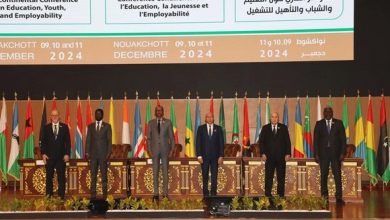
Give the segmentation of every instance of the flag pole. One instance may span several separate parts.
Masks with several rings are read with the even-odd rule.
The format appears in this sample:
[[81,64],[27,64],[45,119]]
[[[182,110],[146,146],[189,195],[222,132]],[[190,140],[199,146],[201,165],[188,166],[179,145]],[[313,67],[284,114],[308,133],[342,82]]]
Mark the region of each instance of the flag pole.
[[[16,184],[17,180],[18,179],[14,178],[14,192],[16,192]],[[14,94],[15,98],[15,104],[17,100],[17,93],[16,90]],[[13,132],[12,130],[11,132]]]

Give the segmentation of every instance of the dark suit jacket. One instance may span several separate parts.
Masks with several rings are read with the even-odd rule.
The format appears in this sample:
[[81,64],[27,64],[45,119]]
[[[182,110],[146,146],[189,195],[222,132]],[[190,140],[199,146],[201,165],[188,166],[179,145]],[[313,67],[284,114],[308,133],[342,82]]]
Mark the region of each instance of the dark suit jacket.
[[[341,120],[333,118],[332,120],[332,124],[330,133],[328,133],[326,122],[326,120],[324,119],[317,121],[314,130],[314,155],[320,157],[324,155],[330,154],[333,158],[338,159],[341,155],[345,155],[346,145],[346,138],[345,129]],[[329,142],[329,147],[327,146]]]
[[56,140],[53,132],[52,123],[48,123],[45,127],[43,131],[41,142],[41,155],[46,154],[49,158],[50,159],[61,159],[66,155],[70,156],[70,137],[69,130],[67,125],[63,123],[59,123],[58,134],[57,133],[57,138]]
[[111,154],[112,146],[112,134],[111,125],[103,121],[100,130],[96,130],[96,122],[92,122],[88,127],[88,129],[86,141],[86,151],[88,154],[89,159],[108,159],[109,155]]
[[197,157],[202,156],[203,159],[210,160],[217,159],[224,156],[224,143],[223,132],[221,127],[215,124],[213,126],[213,132],[211,138],[209,137],[207,128],[207,124],[200,125],[197,131],[196,144],[196,151]]
[[273,159],[284,160],[285,155],[291,155],[291,143],[287,126],[278,122],[277,127],[278,129],[276,135],[272,132],[272,127],[270,123],[263,126],[260,135],[259,140],[260,150],[261,154],[265,154],[267,157],[267,159]]

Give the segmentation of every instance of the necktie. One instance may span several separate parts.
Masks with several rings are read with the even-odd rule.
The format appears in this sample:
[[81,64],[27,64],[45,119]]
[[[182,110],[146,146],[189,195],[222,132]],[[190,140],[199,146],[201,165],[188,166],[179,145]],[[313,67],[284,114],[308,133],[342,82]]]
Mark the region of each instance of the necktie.
[[276,132],[276,127],[277,126],[273,125],[273,134],[275,135],[277,131]]
[[54,134],[56,140],[57,138],[58,133],[57,129],[57,125],[54,125]]
[[212,135],[212,134],[211,131],[212,133],[211,129],[211,125],[209,125],[208,134],[210,138]]
[[158,121],[158,134],[160,134],[161,125],[160,124],[160,118]]
[[327,130],[329,134],[331,130],[331,127],[330,120],[327,120]]
[[97,124],[97,130],[100,131],[100,123],[102,122],[98,121]]

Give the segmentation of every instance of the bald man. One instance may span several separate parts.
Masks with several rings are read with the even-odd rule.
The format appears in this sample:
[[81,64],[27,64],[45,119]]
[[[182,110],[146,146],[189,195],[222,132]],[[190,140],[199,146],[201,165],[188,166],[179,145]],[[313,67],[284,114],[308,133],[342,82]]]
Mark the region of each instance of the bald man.
[[65,193],[65,185],[66,181],[65,176],[65,170],[66,164],[69,160],[70,152],[70,139],[69,130],[67,125],[59,121],[59,114],[58,110],[53,110],[50,117],[51,123],[47,124],[43,130],[41,142],[41,152],[42,158],[45,164],[46,172],[46,195],[50,197],[53,195],[53,182],[54,170],[56,170],[58,182],[58,194],[61,199],[64,199]]
[[[205,117],[205,121],[206,123],[200,126],[197,131],[196,144],[196,152],[198,160],[201,165],[202,169],[203,187],[203,197],[216,196],[217,192],[217,181],[218,165],[221,165],[223,161],[224,151],[224,141],[222,128],[214,123],[214,118],[212,113],[207,113]],[[211,173],[211,193],[209,194],[208,184],[209,174],[209,170]]]
[[264,125],[261,131],[259,139],[260,151],[262,160],[265,161],[265,196],[272,197],[271,192],[273,183],[273,179],[275,170],[276,170],[277,180],[277,193],[280,197],[284,197],[285,187],[285,179],[286,161],[290,160],[291,154],[291,143],[287,126],[283,124],[279,123],[279,114],[275,112],[271,114],[271,123]]

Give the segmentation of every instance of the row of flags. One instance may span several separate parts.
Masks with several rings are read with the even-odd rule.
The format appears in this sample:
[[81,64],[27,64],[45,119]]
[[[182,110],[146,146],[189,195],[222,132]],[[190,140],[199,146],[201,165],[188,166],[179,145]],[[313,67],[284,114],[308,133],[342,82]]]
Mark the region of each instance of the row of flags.
[[[366,131],[364,127],[360,98],[359,94],[357,97],[354,123],[355,129],[355,138],[354,143],[356,147],[355,157],[364,159],[364,164],[371,178],[371,183],[375,185],[380,178],[386,183],[390,181],[389,147],[388,143],[386,117],[385,100],[384,96],[381,97],[380,116],[380,129],[379,144],[375,145],[373,116],[371,95],[369,101],[367,114]],[[11,144],[8,162],[6,149],[7,137],[7,112],[5,99],[3,96],[0,118],[0,170],[3,182],[7,182],[8,175],[18,179],[20,175],[18,161],[19,157],[19,121],[18,102],[16,98],[13,105]],[[152,119],[152,104],[150,98],[147,98],[145,119],[142,123],[138,93],[136,97],[134,116],[134,131],[132,141],[130,143],[130,121],[128,115],[128,101],[125,94],[122,109],[122,144],[132,144],[134,150],[128,153],[128,158],[148,158],[147,149],[148,122]],[[304,119],[301,118],[301,97],[297,98],[295,110],[294,127],[295,140],[293,154],[294,158],[314,158],[313,142],[312,137],[310,100],[307,95],[305,99]],[[90,97],[87,97],[85,117],[83,116],[80,97],[77,98],[76,127],[74,133],[74,143],[71,158],[85,158],[84,144],[88,126],[93,121]],[[199,97],[196,98],[194,125],[192,119],[190,93],[187,98],[185,117],[185,135],[184,140],[186,157],[195,157],[195,140],[197,128],[202,124],[202,118]],[[23,158],[34,158],[34,140],[32,110],[31,101],[28,97],[24,137]],[[242,147],[247,148],[250,144],[249,119],[247,98],[245,94],[243,108]],[[239,130],[240,131],[238,112],[237,94],[233,104],[232,134],[231,143],[240,144]],[[115,112],[113,98],[110,98],[108,122],[112,125],[113,144],[118,144],[115,129]],[[169,109],[174,132],[175,144],[179,143],[178,131],[174,101],[173,97],[171,97]],[[347,100],[344,95],[342,109],[342,120],[345,128],[348,144],[350,135],[349,131],[348,110]],[[255,135],[253,141],[257,142],[262,126],[260,96],[257,103]],[[218,124],[222,127],[224,140],[228,142],[226,138],[225,116],[223,96],[220,100]],[[70,135],[72,130],[70,119],[69,101],[66,97],[64,123],[68,124]],[[265,105],[265,124],[270,123],[271,108],[269,95],[267,95]],[[46,100],[43,99],[42,117],[40,135],[47,122]],[[287,98],[285,96],[282,123],[289,126]],[[322,119],[322,109],[319,95],[317,101],[317,120]],[[211,95],[209,111],[214,114],[214,99]],[[51,110],[57,109],[57,99],[53,96]],[[327,105],[332,107],[333,101],[330,95]],[[100,99],[99,108],[104,108],[104,100]],[[160,105],[159,97],[155,105]]]

